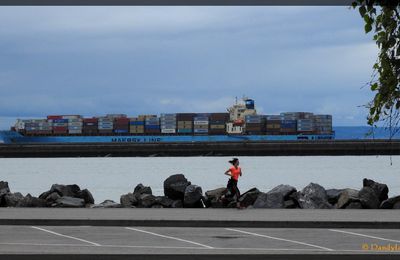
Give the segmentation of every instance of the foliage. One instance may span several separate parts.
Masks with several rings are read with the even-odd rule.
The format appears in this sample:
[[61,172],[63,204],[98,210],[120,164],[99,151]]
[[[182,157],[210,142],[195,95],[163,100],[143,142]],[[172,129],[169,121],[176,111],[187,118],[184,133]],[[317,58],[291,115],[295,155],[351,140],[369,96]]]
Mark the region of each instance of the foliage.
[[368,124],[372,126],[380,122],[384,122],[385,126],[390,128],[392,136],[399,130],[400,116],[400,87],[399,89],[400,78],[400,1],[365,0],[357,0],[351,4],[354,9],[358,8],[359,12],[365,23],[365,33],[373,32],[373,39],[376,43],[379,49],[379,53],[376,62],[373,66],[373,73],[368,85],[375,94],[373,100],[368,103],[367,108],[369,109]]

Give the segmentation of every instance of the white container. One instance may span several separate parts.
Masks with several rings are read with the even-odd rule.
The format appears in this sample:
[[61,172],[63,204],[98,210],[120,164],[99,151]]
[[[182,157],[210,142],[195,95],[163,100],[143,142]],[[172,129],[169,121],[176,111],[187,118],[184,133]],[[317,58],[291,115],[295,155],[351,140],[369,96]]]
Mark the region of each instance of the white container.
[[161,129],[161,133],[175,134],[176,133],[176,129]]
[[209,121],[194,121],[194,125],[208,125],[209,123]]

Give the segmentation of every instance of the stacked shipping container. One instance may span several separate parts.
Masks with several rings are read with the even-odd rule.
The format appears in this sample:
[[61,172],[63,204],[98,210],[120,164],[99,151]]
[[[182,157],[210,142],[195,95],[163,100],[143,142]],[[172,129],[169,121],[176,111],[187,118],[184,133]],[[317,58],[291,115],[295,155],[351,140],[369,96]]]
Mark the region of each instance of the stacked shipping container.
[[176,113],[177,127],[177,133],[180,134],[192,134],[193,132],[193,122],[194,114],[192,113],[178,113],[177,115]]
[[168,134],[174,134],[176,133],[177,123],[177,115],[175,114],[161,114],[160,120],[161,126],[161,133]]
[[226,134],[226,124],[228,123],[229,119],[229,113],[211,113],[209,117],[209,134],[212,135],[222,135]]
[[149,116],[145,116],[145,133],[150,134],[158,134],[161,132],[160,129],[160,117],[159,119],[156,115],[153,115]]
[[207,114],[203,114],[197,114],[196,115],[193,119],[194,129],[194,134],[197,135],[207,135],[209,131],[209,115]]
[[144,117],[133,117],[135,118],[130,118],[129,125],[129,133],[132,134],[144,134],[144,128],[145,124]]

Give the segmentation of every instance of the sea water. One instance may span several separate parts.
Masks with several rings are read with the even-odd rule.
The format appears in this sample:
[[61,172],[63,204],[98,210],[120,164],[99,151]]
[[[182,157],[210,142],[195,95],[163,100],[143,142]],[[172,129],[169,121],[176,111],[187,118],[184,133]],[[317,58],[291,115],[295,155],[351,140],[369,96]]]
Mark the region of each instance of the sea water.
[[[132,158],[0,158],[0,181],[8,181],[11,191],[38,196],[43,192],[49,190],[52,184],[78,184],[81,189],[87,188],[92,192],[96,203],[109,199],[119,202],[120,195],[132,192],[137,184],[141,183],[152,188],[154,195],[163,195],[163,181],[172,174],[184,174],[189,181],[202,187],[204,192],[211,189],[226,186],[228,177],[223,174],[229,167],[228,161],[231,157],[136,157]],[[300,190],[311,182],[318,183],[327,189],[332,188],[347,188],[362,189],[362,178],[369,178],[388,185],[390,196],[400,195],[400,156],[278,156],[276,157],[239,157],[243,175],[239,180],[238,186],[242,192],[255,187],[265,192],[280,184],[289,184]]]

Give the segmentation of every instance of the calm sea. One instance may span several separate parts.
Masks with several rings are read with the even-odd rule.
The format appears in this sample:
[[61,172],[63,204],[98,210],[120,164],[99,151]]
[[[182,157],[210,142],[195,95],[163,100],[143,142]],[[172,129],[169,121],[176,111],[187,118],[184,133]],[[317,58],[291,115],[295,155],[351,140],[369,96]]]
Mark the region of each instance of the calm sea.
[[[97,203],[110,199],[119,202],[120,195],[132,191],[138,183],[151,186],[155,195],[163,195],[163,181],[172,174],[183,173],[193,184],[200,185],[204,191],[225,186],[228,178],[222,174],[230,166],[227,162],[231,157],[158,157],[154,158],[38,158],[14,159],[0,158],[0,180],[8,181],[12,192],[30,193],[37,196],[42,192],[48,190],[52,184],[77,184],[82,188],[88,188],[93,194]],[[267,191],[279,184],[288,184],[300,189],[312,182],[318,183],[326,188],[362,188],[362,178],[369,178],[388,184],[390,191],[390,195],[400,195],[400,156],[378,156],[306,156],[304,157],[240,157],[243,172],[243,176],[239,181],[239,187],[242,192],[253,187],[257,187],[262,191]]]

